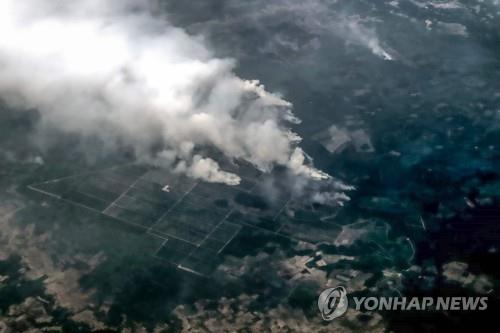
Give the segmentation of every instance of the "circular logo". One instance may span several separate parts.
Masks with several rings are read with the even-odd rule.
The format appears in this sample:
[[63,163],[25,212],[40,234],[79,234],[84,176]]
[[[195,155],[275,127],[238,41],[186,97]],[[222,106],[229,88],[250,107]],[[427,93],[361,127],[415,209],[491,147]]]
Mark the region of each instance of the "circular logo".
[[347,311],[348,306],[348,302],[347,293],[345,288],[341,286],[340,287],[325,289],[320,295],[318,299],[318,307],[324,320],[329,321],[341,316]]

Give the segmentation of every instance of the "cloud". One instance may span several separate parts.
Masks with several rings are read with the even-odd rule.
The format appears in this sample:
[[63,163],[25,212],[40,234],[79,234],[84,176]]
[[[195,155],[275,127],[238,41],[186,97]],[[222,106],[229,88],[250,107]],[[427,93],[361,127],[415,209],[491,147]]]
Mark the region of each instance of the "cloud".
[[97,139],[111,149],[122,143],[131,147],[139,161],[171,167],[180,172],[209,181],[236,184],[240,181],[239,176],[222,170],[214,159],[203,155],[204,148],[209,147],[229,158],[246,160],[261,170],[269,171],[276,165],[287,166],[294,174],[316,179],[325,179],[329,176],[311,166],[311,161],[297,145],[300,139],[286,124],[300,122],[291,111],[292,105],[278,95],[270,93],[257,81],[244,80],[234,75],[235,60],[216,58],[200,37],[188,35],[184,30],[170,26],[163,18],[150,16],[147,1],[114,0],[110,1],[84,0],[69,3],[40,0],[0,0],[0,95],[9,105],[20,108],[35,108],[41,113],[41,128],[53,128]]

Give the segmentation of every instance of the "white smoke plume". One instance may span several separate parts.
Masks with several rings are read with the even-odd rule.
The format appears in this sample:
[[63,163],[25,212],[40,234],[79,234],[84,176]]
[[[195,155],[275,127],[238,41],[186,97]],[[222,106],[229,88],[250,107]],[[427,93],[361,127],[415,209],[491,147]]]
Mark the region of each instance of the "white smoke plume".
[[[229,15],[225,20],[231,25],[237,25],[246,24],[257,29],[263,29],[267,26],[272,26],[281,22],[295,26],[315,36],[334,36],[339,37],[345,41],[347,45],[356,45],[369,49],[373,55],[385,60],[396,60],[397,53],[382,42],[377,35],[376,29],[370,27],[373,23],[370,18],[357,15],[349,14],[348,8],[352,6],[352,0],[275,0],[271,1],[265,0],[247,0],[245,1],[228,1],[224,7],[237,14],[233,16]],[[272,44],[278,44],[295,53],[302,47],[308,47],[313,44],[300,45],[293,34],[287,38],[286,31],[282,34],[274,34],[264,49],[272,49]],[[218,27],[221,22],[217,21],[213,24]]]
[[137,158],[144,162],[164,165],[197,178],[234,185],[240,182],[238,175],[223,171],[213,159],[199,153],[205,147],[214,147],[228,158],[246,160],[262,170],[269,171],[276,165],[286,166],[296,174],[319,179],[329,178],[326,174],[310,166],[310,160],[296,144],[301,139],[286,127],[287,122],[298,122],[291,111],[291,104],[275,94],[267,92],[259,82],[240,79],[233,72],[236,63],[231,59],[217,59],[199,37],[191,36],[149,13],[147,0],[84,0],[72,1],[28,0],[0,0],[0,98],[15,107],[36,109],[40,112],[42,125],[90,137],[97,137],[110,147],[119,142],[132,147]]

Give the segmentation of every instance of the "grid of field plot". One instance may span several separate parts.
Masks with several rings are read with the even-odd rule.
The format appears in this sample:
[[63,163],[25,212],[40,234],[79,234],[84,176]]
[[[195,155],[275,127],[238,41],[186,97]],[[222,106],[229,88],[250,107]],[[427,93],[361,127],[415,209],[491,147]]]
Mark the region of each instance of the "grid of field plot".
[[[309,242],[322,234],[310,230],[311,224],[290,222],[293,220],[283,215],[290,200],[289,194],[283,193],[271,200],[266,199],[265,188],[256,185],[256,179],[243,177],[241,184],[237,186],[200,182],[184,176],[170,173],[166,170],[135,165],[128,165],[96,172],[57,179],[30,186],[31,189],[86,208],[140,228],[147,234],[165,239],[163,243],[153,255],[159,259],[168,262],[182,269],[201,275],[208,275],[216,268],[220,261],[220,253],[238,234],[243,226],[262,229],[267,232],[278,233],[286,237],[303,239]],[[306,212],[296,218],[307,218]]]
[[224,221],[233,209],[233,198],[239,191],[245,191],[254,185],[251,180],[245,180],[240,186],[232,187],[216,184],[201,183],[181,175],[174,175],[165,170],[148,168],[136,165],[128,165],[95,172],[56,179],[29,186],[34,190],[105,215],[140,228],[149,234],[163,238],[165,241],[155,254],[157,258],[171,263],[181,268],[198,274],[207,275],[214,269],[219,261],[218,255],[222,250],[239,232],[242,226]]
[[143,167],[136,165],[110,169],[101,172],[91,173],[56,179],[29,186],[32,189],[63,200],[68,201],[92,210],[101,212],[126,192],[137,178],[148,170]]
[[174,238],[167,239],[157,252],[156,257],[160,259],[176,265],[180,268],[197,274],[207,276],[216,269],[221,260],[219,254],[224,248],[237,234],[242,227],[222,220],[211,232],[207,234],[201,242],[197,245]]

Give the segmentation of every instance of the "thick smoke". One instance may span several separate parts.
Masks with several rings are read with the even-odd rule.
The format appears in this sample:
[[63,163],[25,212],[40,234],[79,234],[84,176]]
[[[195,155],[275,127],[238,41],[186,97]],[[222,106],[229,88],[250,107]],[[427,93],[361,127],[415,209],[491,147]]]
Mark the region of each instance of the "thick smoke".
[[268,92],[256,81],[242,80],[233,74],[234,60],[215,58],[199,37],[190,36],[180,29],[169,26],[163,19],[153,17],[148,11],[147,1],[113,0],[81,0],[74,2],[66,2],[43,0],[0,0],[0,97],[12,106],[37,109],[41,114],[41,126],[58,128],[64,131],[90,137],[97,137],[110,148],[119,143],[132,147],[137,158],[143,162],[167,166],[195,177],[210,181],[237,184],[241,180],[237,175],[221,170],[217,162],[201,153],[204,147],[212,147],[229,158],[247,160],[261,170],[268,171],[275,165],[284,165],[298,175],[322,179],[329,176],[309,166],[310,160],[296,144],[301,139],[283,124],[299,122],[291,112],[291,105],[279,96]]

